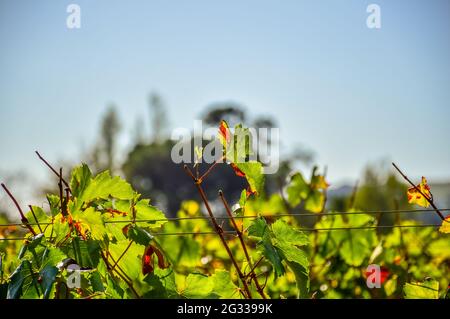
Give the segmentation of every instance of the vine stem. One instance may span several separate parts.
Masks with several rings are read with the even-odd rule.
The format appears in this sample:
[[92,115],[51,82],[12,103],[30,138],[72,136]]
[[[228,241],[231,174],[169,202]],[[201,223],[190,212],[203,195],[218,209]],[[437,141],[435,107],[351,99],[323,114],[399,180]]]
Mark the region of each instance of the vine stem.
[[[324,199],[321,210],[317,216],[318,216],[317,221],[316,219],[315,225],[321,221],[323,216],[324,216],[326,206],[327,198],[327,189],[326,187],[323,191]],[[317,254],[318,246],[318,233],[319,232],[315,231],[313,237],[313,248],[311,256],[311,260],[312,262],[315,258]],[[326,177],[328,168],[325,165],[323,176],[324,180]],[[313,170],[312,176],[314,176],[314,172]]]
[[348,205],[347,210],[352,209],[354,206],[359,185],[359,180],[357,180],[354,185],[350,199]]
[[201,180],[197,179],[187,165],[184,165],[183,167],[187,174],[192,178],[197,189],[204,203],[211,220],[216,232],[219,236],[222,243],[231,261],[239,276],[244,288],[247,298],[252,299],[251,293],[246,280],[245,276],[242,272],[227,243],[223,234],[223,229],[219,225],[212,211],[205,193],[201,185]]
[[[116,269],[116,273],[128,286],[138,299],[140,299],[141,298],[135,289],[131,281],[130,281],[123,275],[118,271]],[[112,276],[113,273],[113,269],[112,271],[111,266],[107,258],[104,254],[105,253],[101,252],[101,256],[107,267],[108,271]],[[108,251],[109,256],[113,257],[109,254],[109,252]]]
[[114,265],[113,265],[111,270],[115,270],[114,269],[118,264],[119,262],[129,249],[131,246],[133,242],[134,241],[130,241],[126,248],[125,249],[119,257],[115,262]]
[[36,217],[33,207],[30,204],[29,206],[30,210],[34,218],[39,229],[41,233],[43,233],[42,229],[38,220]]
[[72,193],[69,185],[66,180],[62,177],[62,174],[58,173],[49,163],[49,162],[44,159],[38,151],[35,151],[35,152],[39,158],[57,177],[59,177],[64,184],[69,190],[70,193]]
[[410,185],[423,196],[432,207],[438,215],[442,220],[445,220],[445,217],[443,215],[435,205],[433,200],[431,199],[421,191],[419,187],[418,187],[401,171],[395,163],[392,163],[393,166]]
[[5,191],[14,203],[18,210],[21,217],[21,222],[28,228],[31,233],[35,236],[37,235],[36,233],[29,223],[28,219],[25,216],[20,206],[15,198],[6,186],[5,184],[1,183],[1,185]]
[[206,176],[214,169],[217,164],[222,163],[225,158],[225,156],[223,156],[219,159],[214,161],[214,162],[201,177],[197,179],[200,183],[201,183]]
[[[263,299],[267,299],[262,288],[259,283],[255,273],[254,271],[255,269],[252,262],[248,252],[248,250],[244,240],[242,231],[241,231],[237,225],[227,201],[225,198],[222,190],[219,190],[219,194],[228,216],[229,216],[231,223],[235,230],[239,239],[246,258],[247,262],[251,269],[250,273],[249,273],[255,284],[257,290]],[[258,264],[261,260],[261,258],[258,262]]]

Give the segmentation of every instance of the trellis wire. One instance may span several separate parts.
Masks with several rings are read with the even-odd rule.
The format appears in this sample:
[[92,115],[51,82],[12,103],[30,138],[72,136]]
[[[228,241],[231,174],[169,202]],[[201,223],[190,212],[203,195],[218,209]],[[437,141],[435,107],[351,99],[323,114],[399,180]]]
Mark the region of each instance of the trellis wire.
[[[371,215],[403,213],[423,213],[434,212],[434,210],[426,209],[416,209],[412,210],[389,210],[375,211],[353,212],[333,212],[321,214],[315,213],[294,213],[272,214],[249,215],[241,216],[236,215],[232,218],[236,219],[248,219],[261,217],[268,218],[277,218],[294,216],[303,217],[335,216],[340,215]],[[166,221],[169,222],[187,220],[210,220],[210,217],[206,216],[193,216],[191,217],[177,217],[161,219],[154,219],[126,220],[109,220],[104,223],[119,223],[146,222],[153,223]],[[0,227],[19,226],[23,226],[23,223],[10,223],[6,224],[0,224]],[[227,216],[217,216],[216,219],[221,220],[228,220],[231,218]],[[48,225],[53,224],[52,222],[41,222],[40,225]],[[38,223],[27,223],[29,225],[37,227]],[[439,211],[450,211],[450,208],[443,208]]]
[[[366,226],[345,227],[323,228],[296,228],[296,230],[301,231],[309,232],[322,231],[336,231],[353,230],[370,229],[374,229],[405,228],[416,228],[435,227],[439,227],[442,225],[434,224],[420,224],[416,225],[388,225]],[[204,231],[202,232],[173,232],[165,233],[161,232],[151,233],[152,236],[171,236],[204,235],[212,235],[217,233],[213,231]],[[25,240],[30,239],[25,237],[12,237],[10,238],[0,238],[0,241],[4,241]],[[237,235],[237,231],[221,231],[226,235]]]

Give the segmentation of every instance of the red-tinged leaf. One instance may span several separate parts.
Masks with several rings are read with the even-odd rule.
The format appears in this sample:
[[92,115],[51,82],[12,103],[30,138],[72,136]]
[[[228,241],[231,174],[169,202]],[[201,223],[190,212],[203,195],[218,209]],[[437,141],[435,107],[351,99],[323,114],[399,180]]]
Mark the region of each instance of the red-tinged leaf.
[[153,260],[152,256],[154,252],[154,249],[152,245],[149,245],[149,246],[145,248],[145,250],[144,254],[142,258],[142,271],[144,275],[149,274],[147,273],[152,273],[154,269],[153,264]]
[[158,267],[162,269],[168,268],[169,266],[162,252],[156,247],[152,245],[150,245],[145,248],[145,251],[142,260],[143,265],[142,266],[142,271],[144,275],[154,272],[153,257],[154,253],[157,257],[157,259]]
[[236,164],[235,163],[231,163],[230,165],[233,169],[236,175],[242,177],[246,177],[246,174],[240,170]]
[[431,200],[431,195],[430,188],[425,177],[422,177],[422,180],[420,184],[415,187],[410,187],[407,191],[407,193],[408,203],[412,204],[416,204],[425,208],[429,207],[429,200]]
[[[389,270],[387,267],[381,266],[380,269],[380,283],[383,284],[388,278],[390,274]],[[371,270],[373,271],[366,271],[365,274],[366,278],[367,278],[372,275],[377,270],[375,269]]]
[[450,233],[450,215],[446,217],[442,222],[442,224],[440,228],[439,229],[440,232],[445,233]]
[[157,255],[158,259],[158,267],[162,269],[165,269],[169,267],[169,265],[161,251],[159,249],[155,248],[155,254]]
[[220,123],[219,130],[219,138],[223,146],[225,147],[230,143],[231,139],[231,135],[229,127],[226,121],[222,120]]
[[87,229],[85,227],[84,228],[80,222],[74,222],[73,225],[79,235],[85,240],[87,239]]
[[255,196],[257,195],[257,191],[255,190],[253,190],[249,187],[248,186],[246,190],[246,194],[247,200],[251,195],[255,195]]
[[126,236],[128,235],[128,231],[130,226],[132,225],[130,224],[127,225],[122,228],[122,233]]
[[383,284],[388,278],[390,274],[389,270],[388,269],[388,268],[382,266],[381,269],[381,283]]
[[127,212],[123,212],[116,209],[107,209],[107,212],[111,214],[111,217],[114,217],[116,215],[127,216],[128,214]]

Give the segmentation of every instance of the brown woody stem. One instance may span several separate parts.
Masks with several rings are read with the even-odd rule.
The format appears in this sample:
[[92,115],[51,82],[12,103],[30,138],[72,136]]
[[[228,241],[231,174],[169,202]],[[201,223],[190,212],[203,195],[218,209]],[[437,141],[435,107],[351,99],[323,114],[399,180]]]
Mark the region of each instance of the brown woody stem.
[[64,179],[61,174],[60,174],[50,165],[48,161],[47,161],[42,157],[38,151],[35,151],[35,152],[41,161],[43,161],[46,165],[55,175],[61,179],[64,184],[69,190],[71,193],[70,185]]
[[223,155],[219,160],[215,160],[214,162],[203,175],[199,178],[198,177],[198,181],[202,182],[205,177],[212,171],[217,164],[222,163],[222,161],[223,161],[225,157]]
[[25,216],[20,206],[15,198],[6,186],[5,184],[1,183],[1,185],[11,199],[14,203],[18,210],[21,217],[21,222],[29,229],[31,233],[35,236],[37,235],[36,233],[29,223],[28,219]]
[[237,234],[239,239],[246,258],[247,262],[251,269],[250,273],[251,277],[255,283],[256,289],[263,299],[266,299],[264,292],[259,283],[254,271],[254,267],[250,257],[244,240],[242,231],[241,231],[237,225],[230,208],[228,203],[224,196],[222,190],[219,190],[219,195],[226,210],[227,214],[229,217],[232,224]]
[[217,221],[212,212],[209,202],[203,189],[201,186],[201,180],[199,180],[194,176],[192,172],[187,165],[184,165],[184,169],[187,173],[192,178],[197,189],[204,203],[216,232],[219,236],[222,243],[229,257],[241,280],[247,298],[252,299],[251,293],[246,280],[245,281],[245,276],[242,272],[233,255],[225,239],[223,233],[223,229],[218,225]]
[[133,242],[131,240],[125,249],[119,257],[115,262],[114,265],[113,265],[111,270],[114,270],[115,267],[119,265],[118,264],[119,262],[129,249],[131,246]]
[[[115,270],[115,272],[128,286],[135,296],[139,299],[141,298],[134,287],[131,281],[123,274],[122,274],[117,270]],[[111,268],[111,266],[107,258],[104,254],[105,253],[101,252],[101,256],[107,267],[108,272],[112,275],[113,275],[113,271]],[[114,260],[110,254],[109,255],[109,251],[107,254],[110,256],[113,261],[115,261]]]

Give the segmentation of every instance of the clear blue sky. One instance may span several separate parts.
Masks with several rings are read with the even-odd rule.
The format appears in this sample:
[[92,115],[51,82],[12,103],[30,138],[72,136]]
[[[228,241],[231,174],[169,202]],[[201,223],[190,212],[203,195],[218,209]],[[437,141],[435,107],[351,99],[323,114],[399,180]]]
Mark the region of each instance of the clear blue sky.
[[[331,181],[336,182],[357,177],[366,163],[385,157],[395,160],[413,177],[422,175],[441,179],[450,178],[450,0],[419,1],[263,1],[150,1],[74,0],[68,1],[0,0],[0,171],[5,172],[27,168],[33,175],[47,172],[32,152],[37,148],[50,160],[77,157],[82,146],[91,146],[98,131],[99,118],[108,103],[116,103],[126,125],[124,135],[131,132],[137,115],[147,116],[147,96],[152,89],[160,92],[167,101],[171,127],[190,127],[204,107],[212,102],[232,100],[243,104],[251,114],[266,114],[276,118],[281,127],[284,146],[302,144],[314,150],[319,164],[327,164]],[[375,2],[381,6],[382,29],[377,30],[366,28],[366,6]],[[66,8],[71,2],[81,5],[81,30],[66,29]]]

